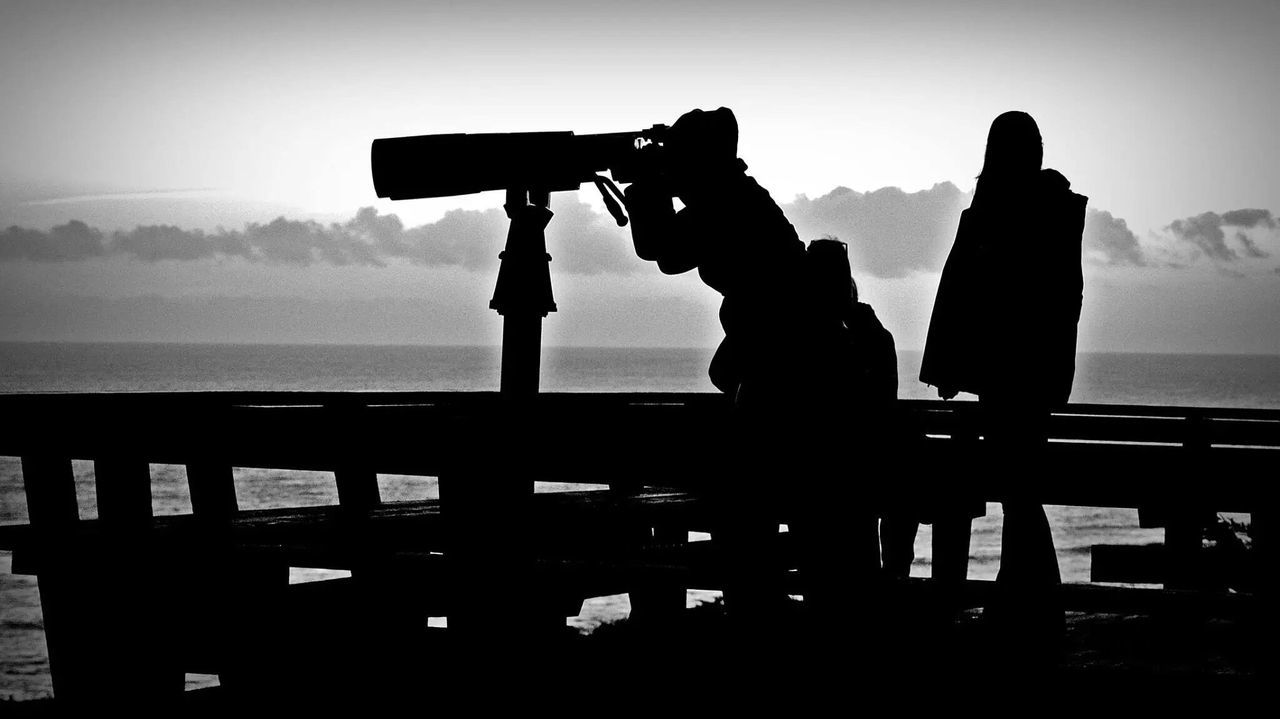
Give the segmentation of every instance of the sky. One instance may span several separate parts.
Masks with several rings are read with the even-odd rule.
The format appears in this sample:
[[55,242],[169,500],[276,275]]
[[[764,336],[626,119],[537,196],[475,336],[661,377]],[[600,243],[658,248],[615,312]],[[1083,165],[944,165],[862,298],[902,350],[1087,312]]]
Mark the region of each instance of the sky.
[[[617,132],[670,122],[689,108],[732,107],[740,123],[739,154],[807,240],[832,233],[848,241],[862,294],[905,349],[921,348],[942,262],[973,187],[990,121],[1006,109],[1028,110],[1042,127],[1046,165],[1062,171],[1089,201],[1084,256],[1086,280],[1081,350],[1280,354],[1280,132],[1280,3],[1206,2],[595,2],[32,2],[0,0],[0,340],[497,344],[502,320],[487,308],[505,231],[500,193],[395,202],[375,198],[367,160],[372,138],[417,134],[557,130]],[[604,215],[594,189],[555,194],[548,238],[558,310],[544,323],[548,345],[711,346],[718,340],[717,297],[692,274],[668,277],[632,256],[629,236]]]

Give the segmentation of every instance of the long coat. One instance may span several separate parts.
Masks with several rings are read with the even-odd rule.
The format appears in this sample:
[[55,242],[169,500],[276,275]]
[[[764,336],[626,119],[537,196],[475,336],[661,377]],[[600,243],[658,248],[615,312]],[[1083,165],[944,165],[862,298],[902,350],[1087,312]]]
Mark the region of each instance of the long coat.
[[980,190],[970,208],[963,212],[955,241],[944,266],[932,312],[920,374],[921,381],[940,389],[1011,396],[1053,408],[1067,402],[1073,381],[1075,352],[1083,289],[1080,252],[1087,198],[1071,191],[1068,180],[1055,170],[1043,170],[1032,182],[1003,191],[993,187]]

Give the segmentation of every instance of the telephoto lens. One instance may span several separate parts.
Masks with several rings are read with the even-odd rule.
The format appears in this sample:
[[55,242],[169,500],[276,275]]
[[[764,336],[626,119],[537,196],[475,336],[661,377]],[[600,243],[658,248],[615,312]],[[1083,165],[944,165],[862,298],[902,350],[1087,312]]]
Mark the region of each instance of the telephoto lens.
[[574,167],[574,132],[553,132],[488,134],[446,134],[377,139],[373,141],[371,151],[372,175],[377,196],[394,200],[441,197],[520,187],[550,191],[576,189],[582,181],[582,169]]
[[371,166],[376,196],[396,200],[453,196],[493,190],[524,189],[552,192],[578,189],[583,182],[593,182],[595,175],[608,169],[616,182],[628,182],[660,171],[660,145],[668,128],[658,124],[645,131],[577,135],[570,131],[478,134],[441,134],[375,139],[371,148]]

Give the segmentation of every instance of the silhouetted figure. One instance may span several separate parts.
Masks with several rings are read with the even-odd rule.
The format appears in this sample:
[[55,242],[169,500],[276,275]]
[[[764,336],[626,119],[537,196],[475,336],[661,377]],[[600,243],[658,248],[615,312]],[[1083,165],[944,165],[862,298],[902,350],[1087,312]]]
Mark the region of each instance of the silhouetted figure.
[[1071,192],[1068,180],[1056,171],[1042,168],[1042,141],[1036,122],[1024,112],[1008,112],[997,117],[990,128],[984,163],[970,208],[962,214],[956,240],[944,267],[932,315],[920,377],[946,400],[963,391],[978,394],[984,421],[984,455],[991,466],[972,468],[972,474],[996,478],[1005,512],[997,600],[985,613],[1021,651],[1052,650],[1061,636],[1063,617],[1058,595],[1060,576],[1048,522],[1042,506],[1033,499],[1046,469],[1047,423],[1051,409],[1067,403],[1073,379],[1077,326],[1082,302],[1081,239],[1087,198]]
[[843,358],[841,363],[826,381],[834,383],[854,405],[845,407],[846,412],[853,412],[859,422],[878,421],[891,411],[896,400],[898,383],[896,351],[893,336],[880,322],[871,306],[859,301],[858,289],[853,279],[846,244],[836,238],[828,237],[810,242],[806,254],[806,273],[812,305],[811,315],[821,338],[839,343],[831,351]]
[[[724,296],[719,316],[726,335],[709,369],[714,385],[734,399],[734,427],[725,448],[726,468],[718,493],[725,523],[713,533],[728,562],[725,601],[728,614],[769,620],[777,616],[786,597],[772,552],[777,533],[776,494],[798,471],[786,455],[802,437],[797,424],[806,411],[812,340],[804,320],[806,308],[802,280],[806,249],[772,197],[746,172],[746,164],[737,157],[737,121],[729,108],[712,111],[694,110],[680,117],[671,127],[663,146],[667,159],[666,177],[632,183],[625,192],[636,253],[643,259],[655,261],[664,273],[677,274],[696,269],[704,282]],[[672,197],[679,198],[685,207],[676,213]]]
[[[972,519],[985,515],[986,505],[984,499],[959,491],[952,493],[944,491],[923,497],[914,491],[905,497],[899,492],[889,491],[882,505],[880,528],[881,558],[884,576],[893,582],[908,579],[915,557],[914,545],[920,524],[932,524],[931,577],[938,585],[947,615],[955,608],[967,576],[972,527]],[[919,431],[912,426],[905,431]]]
[[795,519],[789,528],[800,545],[806,601],[822,633],[832,633],[837,626],[849,627],[841,639],[860,639],[852,617],[864,616],[875,595],[875,584],[880,564],[873,486],[891,476],[885,463],[899,460],[893,454],[897,382],[897,361],[893,337],[882,325],[869,305],[858,301],[857,287],[852,277],[846,244],[834,238],[811,241],[806,252],[806,276],[810,300],[809,318],[816,344],[814,364],[809,369],[815,389],[808,408],[813,420],[797,453],[804,453],[805,473],[797,479]]

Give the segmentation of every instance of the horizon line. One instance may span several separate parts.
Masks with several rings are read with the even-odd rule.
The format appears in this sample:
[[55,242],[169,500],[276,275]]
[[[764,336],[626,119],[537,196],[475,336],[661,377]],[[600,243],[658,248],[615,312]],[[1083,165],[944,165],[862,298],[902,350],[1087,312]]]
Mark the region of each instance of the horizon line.
[[[413,343],[358,342],[273,342],[253,341],[237,342],[194,340],[42,340],[0,339],[0,345],[127,345],[237,347],[352,347],[375,348],[501,349],[501,344]],[[1280,358],[1280,352],[1230,352],[1195,350],[1171,351],[1136,350],[1078,350],[1075,355],[1189,355],[1231,357],[1271,357]],[[567,345],[542,345],[543,350],[654,350],[715,352],[716,346],[692,345],[605,345],[567,344]],[[922,353],[924,348],[898,347],[897,352]]]

